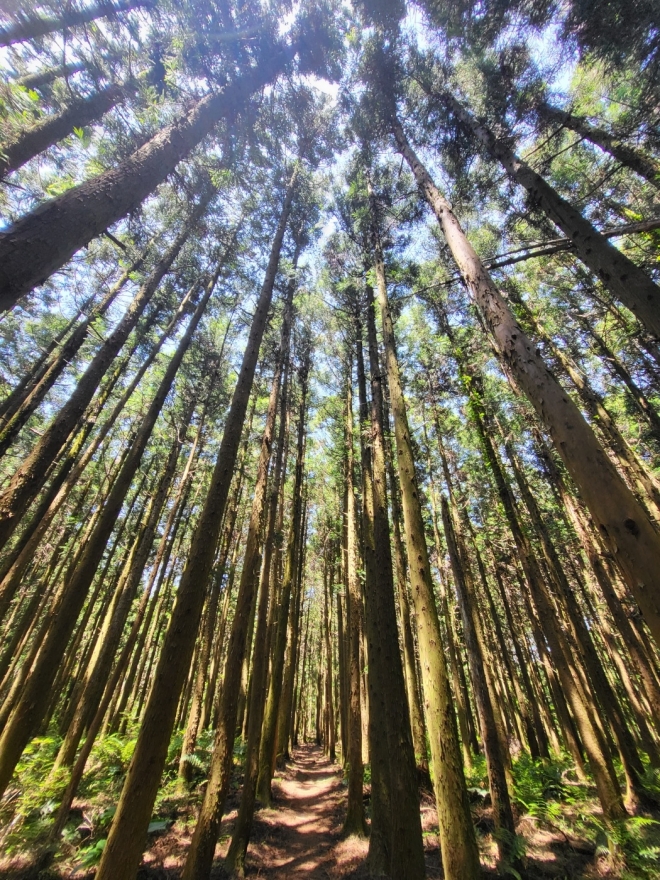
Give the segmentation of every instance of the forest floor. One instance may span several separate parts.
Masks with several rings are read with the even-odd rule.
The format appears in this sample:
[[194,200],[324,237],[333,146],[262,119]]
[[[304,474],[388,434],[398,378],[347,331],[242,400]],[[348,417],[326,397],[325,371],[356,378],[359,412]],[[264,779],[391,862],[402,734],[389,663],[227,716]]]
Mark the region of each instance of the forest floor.
[[[292,762],[273,779],[273,807],[256,811],[246,866],[246,877],[262,880],[352,880],[369,877],[366,861],[369,840],[341,837],[347,788],[339,764],[331,763],[319,747],[307,743],[294,751]],[[523,846],[527,880],[601,880],[658,877],[651,866],[660,855],[655,822],[639,819],[644,839],[634,851],[647,853],[640,864],[613,864],[607,852],[607,840],[599,839],[600,813],[591,787],[572,781],[570,771],[556,767],[543,768],[530,762],[517,765],[516,807],[518,840]],[[71,824],[60,849],[49,858],[40,845],[39,818],[27,822],[15,845],[6,848],[0,841],[0,880],[92,880],[102,850],[117,794],[112,784],[93,786],[74,805]],[[173,778],[159,800],[138,880],[176,880],[180,874],[192,836],[203,789],[203,773],[198,784],[189,794],[183,794]],[[481,768],[470,780],[470,796],[485,877],[496,877],[496,852],[491,811]],[[427,880],[440,880],[442,873],[434,798],[429,791],[421,790],[421,809]],[[240,762],[236,765],[237,772],[226,809],[211,880],[225,879],[222,863],[228,849],[240,799]],[[369,813],[369,784],[365,785],[365,807]]]

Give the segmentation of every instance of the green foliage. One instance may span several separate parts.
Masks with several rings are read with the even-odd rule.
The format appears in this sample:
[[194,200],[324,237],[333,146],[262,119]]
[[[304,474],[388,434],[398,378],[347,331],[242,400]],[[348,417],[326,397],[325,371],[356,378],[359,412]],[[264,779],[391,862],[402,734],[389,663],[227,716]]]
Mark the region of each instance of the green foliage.
[[658,864],[660,864],[660,824],[657,820],[641,816],[634,816],[625,820],[608,825],[598,824],[596,856],[606,860],[620,873],[621,880],[655,880],[658,875]]
[[514,776],[515,786],[513,798],[528,814],[550,824],[562,824],[565,808],[586,803],[592,796],[591,787],[568,780],[571,764],[566,756],[551,761],[535,760],[528,755],[522,755],[514,764]]

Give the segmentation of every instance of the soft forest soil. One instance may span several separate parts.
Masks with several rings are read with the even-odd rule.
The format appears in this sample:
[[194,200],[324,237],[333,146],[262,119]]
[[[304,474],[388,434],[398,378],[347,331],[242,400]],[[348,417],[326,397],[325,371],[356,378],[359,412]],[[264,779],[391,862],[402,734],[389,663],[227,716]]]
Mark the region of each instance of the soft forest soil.
[[[306,744],[295,751],[292,763],[275,778],[273,785],[274,803],[272,808],[256,811],[246,868],[246,877],[267,880],[331,880],[367,878],[369,874],[365,864],[369,841],[342,837],[346,792],[340,767],[330,762],[318,747]],[[530,880],[581,878],[592,880],[607,874],[594,861],[593,847],[582,841],[569,839],[564,834],[539,827],[531,817],[523,817],[517,829],[527,840],[527,870]],[[196,810],[190,800],[186,806],[176,806],[177,819],[168,831],[152,840],[137,880],[174,880],[179,877],[194,826]],[[58,861],[49,867],[19,860],[10,865],[0,863],[0,880],[92,880],[94,870],[72,870],[69,866],[76,861]],[[442,873],[437,835],[437,819],[432,796],[426,792],[422,797],[422,820],[428,880],[440,880]],[[495,857],[490,810],[476,803],[473,808],[484,867],[484,877],[494,876]],[[228,849],[241,791],[235,791],[229,801],[216,854],[216,861],[211,880],[225,878],[222,861]]]

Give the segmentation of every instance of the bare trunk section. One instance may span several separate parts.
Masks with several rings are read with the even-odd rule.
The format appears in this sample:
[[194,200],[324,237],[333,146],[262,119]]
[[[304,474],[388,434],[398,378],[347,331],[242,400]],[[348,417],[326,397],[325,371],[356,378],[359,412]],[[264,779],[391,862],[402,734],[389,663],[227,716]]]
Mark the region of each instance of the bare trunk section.
[[153,400],[138,430],[127,456],[106,500],[100,517],[86,545],[81,557],[68,572],[57,600],[57,615],[41,647],[19,701],[0,739],[0,792],[5,790],[23,750],[43,716],[52,684],[73,629],[134,476],[141,462],[144,451],[170,389],[215,285],[216,278],[208,285],[182,338],[174,355],[170,361]]
[[75,252],[138,206],[175,168],[224,116],[240,111],[253,93],[276,77],[296,52],[293,48],[275,47],[270,54],[224,89],[199,100],[181,119],[162,130],[115,168],[70,189],[63,194],[45,203],[0,234],[0,311],[8,310],[25,294],[43,282],[66,263]]
[[458,596],[474,693],[478,711],[487,765],[489,785],[493,807],[493,813],[500,860],[505,871],[512,866],[512,845],[515,834],[515,826],[507,782],[504,756],[500,736],[496,726],[493,704],[485,673],[484,639],[476,607],[476,598],[469,577],[464,569],[456,537],[455,527],[446,497],[442,495],[441,500],[442,520]]
[[176,600],[162,648],[136,746],[97,874],[97,880],[133,880],[139,863],[145,836],[166,758],[179,700],[189,670],[203,606],[205,587],[210,576],[233,473],[262,340],[268,318],[281,247],[294,193],[296,169],[289,184],[260,295],[256,306],[244,355],[207,497],[193,534],[188,560],[179,584]]
[[420,660],[439,826],[443,866],[447,880],[477,878],[480,874],[479,856],[470,812],[459,741],[444,655],[441,649],[441,635],[431,576],[425,530],[415,472],[415,463],[408,424],[406,405],[401,385],[392,318],[389,306],[382,259],[379,255],[376,261],[378,284],[378,300],[382,321],[387,373],[394,424],[406,543],[410,569],[411,590],[415,607]]
[[[646,328],[656,336],[660,338],[660,288],[638,267],[627,257],[607,241],[580,212],[573,207],[537,173],[502,142],[498,140],[488,128],[473,117],[465,107],[450,93],[442,93],[441,97],[463,125],[489,152],[496,159],[500,161],[510,177],[526,188],[532,199],[563,232],[571,241],[579,258],[627,308],[631,310]],[[457,259],[461,272],[466,267]]]
[[65,444],[93,396],[103,376],[134,328],[165,274],[169,269],[186,241],[193,227],[204,213],[213,195],[213,191],[209,189],[201,199],[183,228],[143,284],[117,326],[107,338],[92,360],[68,401],[49,425],[25,461],[13,476],[8,486],[0,497],[0,545],[4,545],[13,533],[25,511],[42,487],[50,466]]
[[[224,867],[227,872],[243,876],[246,853],[249,843],[255,806],[259,766],[259,752],[267,692],[268,662],[267,640],[269,620],[269,605],[274,604],[276,579],[273,570],[273,554],[279,495],[284,473],[284,456],[287,426],[288,422],[290,339],[292,316],[291,312],[293,285],[291,280],[289,290],[289,298],[283,319],[280,350],[280,368],[283,372],[282,387],[280,395],[278,436],[275,463],[269,499],[259,589],[259,599],[250,690],[244,780],[240,806]],[[303,675],[305,659],[303,654]]]
[[[284,685],[284,671],[292,592],[296,575],[302,529],[304,456],[306,431],[305,427],[308,384],[309,354],[301,365],[300,379],[302,396],[299,414],[296,463],[291,520],[283,580],[277,600],[279,606],[275,617],[276,627],[272,649],[271,674],[264,713],[259,754],[259,768],[257,786],[257,796],[262,803],[268,805],[271,801],[271,783],[274,767],[278,713]],[[192,880],[193,875],[185,876],[184,880]],[[199,880],[205,880],[205,875],[199,874]]]
[[642,611],[656,641],[660,643],[660,538],[645,513],[604,452],[593,432],[577,408],[547,368],[532,343],[525,335],[467,239],[451,209],[410,147],[400,125],[396,122],[395,129],[398,145],[414,173],[422,194],[434,210],[470,292],[483,314],[506,370],[527,396],[542,422],[546,425],[560,454],[625,576],[626,580]]
[[540,101],[535,108],[540,118],[547,122],[560,125],[574,131],[586,140],[599,147],[623,165],[629,168],[656,187],[660,189],[660,169],[650,156],[646,156],[637,149],[623,142],[612,133],[603,128],[593,125],[584,117],[551,105],[545,101]]
[[342,832],[347,835],[366,836],[363,797],[364,768],[362,758],[361,678],[360,657],[361,589],[358,576],[359,558],[357,525],[358,515],[355,495],[354,474],[354,455],[352,393],[352,372],[349,366],[349,375],[347,381],[345,428],[345,457],[344,461],[345,477],[345,561],[347,652],[346,723],[347,752],[345,757],[348,767],[347,812]]
[[123,102],[131,90],[129,87],[112,84],[88,97],[77,99],[59,113],[45,117],[31,127],[18,133],[12,140],[3,144],[0,159],[0,178],[16,170],[58,142],[73,133],[74,129],[83,127],[99,119],[118,104]]
[[66,9],[59,18],[44,18],[32,15],[19,14],[14,22],[0,29],[0,46],[7,46],[17,43],[39,38],[48,34],[85,24],[102,17],[114,16],[119,13],[142,7],[149,8],[154,0],[118,0],[114,3],[101,3],[81,9]]

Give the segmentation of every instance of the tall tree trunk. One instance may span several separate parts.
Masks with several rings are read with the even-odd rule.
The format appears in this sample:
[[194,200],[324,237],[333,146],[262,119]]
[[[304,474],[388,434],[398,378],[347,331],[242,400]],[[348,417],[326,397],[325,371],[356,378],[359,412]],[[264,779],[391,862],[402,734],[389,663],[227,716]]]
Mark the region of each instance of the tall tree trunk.
[[420,660],[439,826],[443,866],[447,880],[480,876],[479,856],[471,816],[444,654],[439,648],[441,641],[440,628],[433,588],[423,519],[415,471],[415,463],[408,424],[406,405],[401,385],[392,318],[388,302],[384,268],[377,238],[375,265],[378,283],[378,301],[382,320],[386,365],[394,423],[407,552],[410,563],[411,590],[415,607]]
[[40,490],[52,463],[66,442],[93,396],[103,376],[133,329],[164,276],[181,250],[193,227],[204,213],[213,195],[212,190],[208,190],[191,213],[189,219],[139,290],[121,320],[99,349],[84,373],[68,401],[49,425],[27,458],[13,476],[9,484],[0,497],[0,545],[4,545],[14,531],[29,504]]
[[386,439],[385,451],[392,512],[392,527],[394,542],[395,576],[396,580],[403,651],[404,667],[411,721],[411,727],[418,771],[422,779],[426,784],[430,783],[425,724],[413,634],[410,603],[407,580],[407,563],[401,530],[402,516],[400,490],[393,463],[392,436],[390,426],[388,392],[384,397],[385,409],[383,415]]
[[[288,649],[282,683],[282,691],[278,706],[274,754],[274,767],[283,768],[289,756],[289,744],[293,703],[294,674],[297,663],[300,622],[301,588],[304,562],[307,524],[307,485],[302,489],[304,497],[301,517],[300,536],[295,563],[290,609],[287,642]],[[324,672],[324,704],[327,693],[326,676]],[[323,637],[323,627],[321,626],[321,640]],[[322,651],[319,660],[321,664]]]
[[[284,457],[289,399],[289,376],[290,338],[292,318],[292,296],[294,284],[292,279],[290,283],[288,300],[283,318],[280,351],[280,368],[283,372],[282,387],[280,395],[278,440],[268,506],[259,589],[259,599],[251,680],[243,790],[239,810],[224,868],[227,872],[243,876],[246,855],[251,833],[255,805],[259,766],[259,752],[267,692],[268,666],[267,638],[269,619],[269,605],[274,604],[276,579],[272,564],[279,496],[284,470]],[[305,651],[303,657],[303,674],[304,676]]]
[[564,392],[518,324],[462,230],[448,203],[440,193],[408,143],[400,124],[394,123],[398,147],[412,168],[423,196],[434,210],[470,292],[483,314],[505,368],[524,392],[551,435],[554,443],[622,570],[656,640],[660,644],[660,538],[642,508],[607,457],[594,434],[571,399]]
[[63,371],[75,357],[87,338],[95,320],[105,314],[132,274],[142,266],[144,259],[140,258],[124,271],[121,276],[99,303],[92,307],[86,318],[78,324],[68,338],[60,344],[56,345],[39,369],[35,371],[30,382],[19,388],[3,403],[2,428],[0,432],[0,456],[3,456],[29,417],[38,407]]
[[542,99],[534,108],[543,121],[553,124],[558,124],[574,131],[586,140],[599,147],[623,165],[629,168],[656,187],[660,189],[660,169],[655,161],[635,148],[622,142],[617,136],[603,128],[593,125],[584,117],[551,105]]
[[140,426],[130,450],[105,502],[102,513],[80,559],[72,570],[68,572],[57,600],[57,617],[50,629],[31,671],[21,697],[0,739],[0,792],[5,790],[23,750],[42,718],[53,680],[73,629],[90,587],[108,539],[112,531],[133,478],[141,462],[144,451],[170,389],[215,285],[217,274],[204,293],[174,355],[170,361],[153,400]]
[[80,9],[66,9],[59,18],[45,18],[33,15],[23,14],[16,15],[16,20],[0,29],[0,46],[7,46],[17,43],[36,39],[51,33],[64,30],[88,23],[102,17],[114,16],[119,13],[142,7],[149,8],[154,0],[117,0],[111,4],[103,2]]
[[[257,796],[262,804],[268,805],[271,801],[271,783],[274,765],[279,704],[282,696],[285,658],[292,592],[296,575],[302,528],[303,507],[302,500],[305,443],[306,431],[305,426],[308,384],[309,354],[305,351],[300,373],[301,393],[297,442],[297,454],[290,528],[284,574],[278,600],[279,606],[275,617],[276,627],[272,649],[271,671],[262,727],[259,754],[259,767],[257,785]],[[199,875],[191,875],[184,880],[191,880]],[[201,873],[198,880],[204,880]]]
[[485,674],[484,638],[476,607],[476,597],[459,552],[453,520],[446,497],[441,495],[442,518],[454,579],[457,589],[475,699],[477,705],[487,765],[489,785],[493,807],[495,831],[501,864],[505,872],[511,867],[515,867],[511,849],[515,835],[515,826],[507,782],[504,756],[501,739],[496,725],[491,696]]
[[366,836],[363,797],[364,768],[362,758],[361,678],[360,657],[361,589],[358,576],[359,558],[357,523],[358,519],[354,480],[354,451],[352,397],[352,371],[349,367],[346,392],[344,480],[345,484],[345,563],[347,650],[346,725],[348,775],[347,808],[343,829],[345,835]]
[[452,94],[443,92],[441,97],[462,124],[503,166],[509,175],[529,192],[531,198],[564,233],[571,241],[579,258],[627,308],[631,310],[646,328],[656,336],[660,338],[660,288],[638,267],[627,257],[607,241],[580,212],[571,205],[538,174],[471,114]]
[[367,422],[367,399],[361,340],[358,334],[358,384],[360,399],[360,435],[362,447],[363,503],[363,535],[365,578],[364,595],[368,705],[362,711],[368,722],[369,759],[371,766],[371,807],[372,815],[369,852],[369,863],[373,873],[394,877],[418,878],[424,874],[416,767],[405,681],[398,636],[386,490],[385,437],[383,421],[384,405],[372,292],[367,285],[366,316],[372,391],[370,418]]
[[2,143],[2,156],[0,156],[0,178],[16,170],[58,142],[73,133],[74,129],[79,129],[99,119],[118,104],[123,102],[132,88],[113,84],[89,96],[74,100],[63,110],[56,114],[44,117],[31,127],[20,132],[8,142]]
[[208,582],[233,474],[262,339],[266,327],[284,234],[292,203],[297,173],[297,166],[289,184],[272,247],[267,270],[254,314],[244,354],[207,497],[193,534],[187,563],[182,575],[135,749],[97,874],[97,880],[133,880],[139,863],[145,836],[166,758],[168,745],[175,719],[178,704],[193,654],[204,598],[203,586]]
[[241,111],[252,94],[275,78],[295,53],[295,48],[274,47],[268,56],[225,88],[201,99],[179,120],[159,132],[118,166],[68,190],[63,194],[45,203],[0,234],[0,312],[9,309],[25,294],[43,282],[66,263],[74,253],[117,221],[138,207],[212,129],[222,117]]

